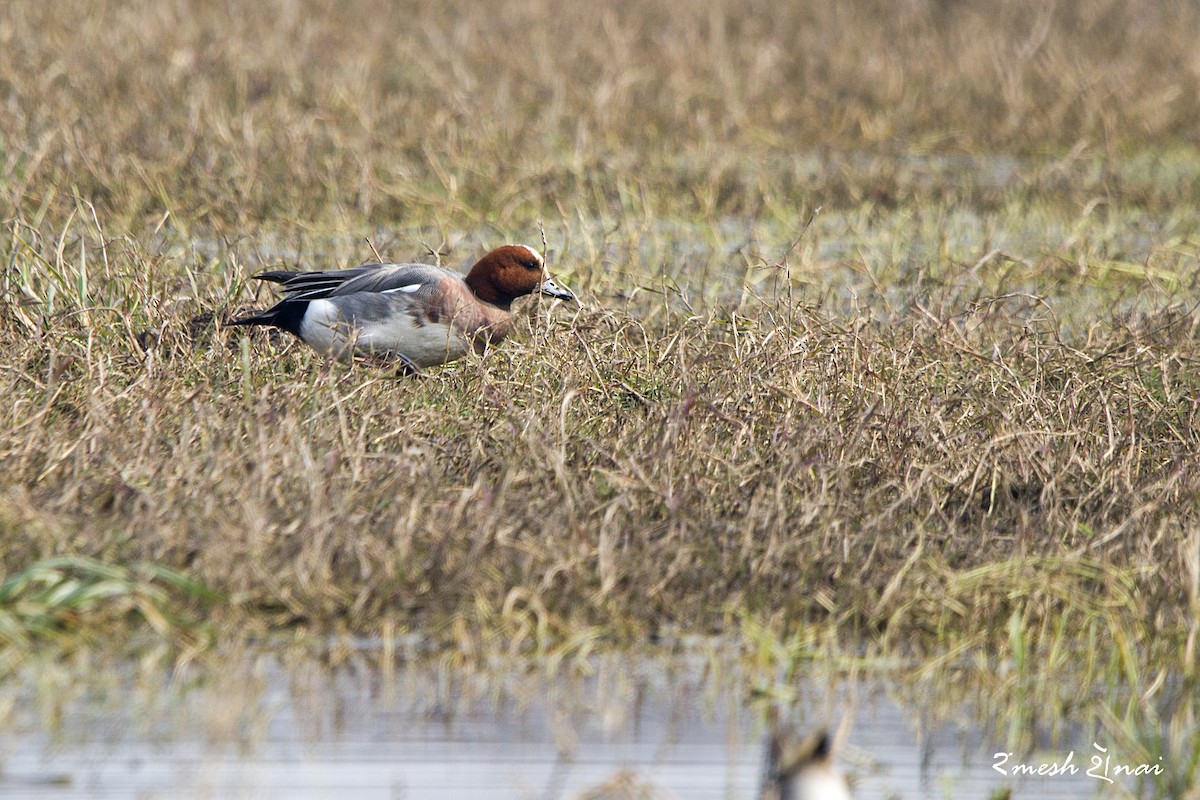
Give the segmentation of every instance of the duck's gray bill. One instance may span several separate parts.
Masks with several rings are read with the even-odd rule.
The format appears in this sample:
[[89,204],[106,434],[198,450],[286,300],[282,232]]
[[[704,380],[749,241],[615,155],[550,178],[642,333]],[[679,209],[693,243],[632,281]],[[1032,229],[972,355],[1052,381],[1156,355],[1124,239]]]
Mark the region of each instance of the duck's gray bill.
[[565,300],[575,300],[574,294],[570,291],[556,284],[553,279],[547,278],[540,288],[540,292],[545,295]]

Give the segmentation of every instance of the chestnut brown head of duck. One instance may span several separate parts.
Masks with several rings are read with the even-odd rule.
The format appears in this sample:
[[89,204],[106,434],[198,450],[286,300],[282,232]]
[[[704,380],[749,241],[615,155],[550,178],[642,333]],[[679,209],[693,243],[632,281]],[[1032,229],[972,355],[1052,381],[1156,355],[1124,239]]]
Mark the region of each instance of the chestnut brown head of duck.
[[568,290],[556,284],[547,274],[543,257],[534,249],[525,245],[504,245],[489,252],[473,265],[466,277],[466,283],[479,299],[503,309],[508,309],[514,300],[535,292],[565,300],[575,300],[574,295]]

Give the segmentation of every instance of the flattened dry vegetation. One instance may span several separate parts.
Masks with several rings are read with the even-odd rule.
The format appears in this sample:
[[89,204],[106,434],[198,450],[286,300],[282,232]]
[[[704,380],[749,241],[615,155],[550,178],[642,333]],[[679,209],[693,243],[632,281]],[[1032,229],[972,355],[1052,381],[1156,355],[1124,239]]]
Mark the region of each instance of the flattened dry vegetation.
[[[107,574],[136,619],[168,620],[170,607],[228,637],[275,630],[413,631],[466,646],[541,647],[735,629],[749,618],[783,634],[811,625],[833,643],[936,652],[1043,637],[1137,644],[1140,664],[1164,648],[1193,665],[1200,619],[1200,511],[1196,278],[1200,167],[1194,153],[1200,78],[1193,4],[1059,3],[1030,20],[1023,4],[804,4],[711,3],[666,11],[652,3],[482,3],[399,12],[365,0],[335,11],[316,1],[181,9],[156,3],[95,3],[69,26],[49,4],[15,2],[1,29],[4,255],[0,372],[0,565],[16,580],[0,598],[0,638],[36,618],[36,635],[84,630]],[[257,302],[248,277],[263,267],[323,268],[371,259],[367,238],[389,258],[430,258],[426,245],[458,265],[505,239],[537,244],[539,219],[549,236],[551,269],[584,298],[583,307],[532,305],[513,340],[488,355],[401,380],[379,370],[333,366],[283,338],[225,330],[220,320]],[[86,602],[54,608],[65,587],[90,587]]]

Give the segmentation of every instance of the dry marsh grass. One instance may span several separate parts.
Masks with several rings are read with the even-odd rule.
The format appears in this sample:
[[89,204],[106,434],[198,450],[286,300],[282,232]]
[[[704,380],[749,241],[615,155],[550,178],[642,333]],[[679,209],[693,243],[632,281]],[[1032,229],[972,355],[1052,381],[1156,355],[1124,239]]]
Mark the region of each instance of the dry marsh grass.
[[[488,225],[506,230],[556,215],[556,199],[566,215],[600,216],[617,203],[641,202],[660,215],[704,211],[764,213],[779,205],[875,198],[894,203],[912,199],[886,163],[866,173],[835,156],[816,174],[789,167],[794,154],[814,152],[1045,154],[1073,152],[1100,169],[1088,186],[1051,173],[1043,181],[1078,192],[1119,193],[1122,158],[1141,149],[1196,146],[1200,117],[1199,11],[1185,0],[1140,4],[1103,0],[1050,4],[1034,13],[1021,2],[791,3],[549,3],[537,0],[435,6],[360,0],[345,6],[287,0],[242,6],[232,3],[90,2],[85,13],[67,14],[50,3],[9,2],[1,29],[7,203],[36,219],[70,212],[60,197],[77,191],[123,230],[143,231],[171,212],[174,225],[234,236],[262,223],[329,221],[337,228],[414,219],[443,231]],[[1183,185],[1134,186],[1162,204],[1198,193],[1195,169]],[[952,197],[975,192],[970,186],[937,185],[927,191]]]
[[[1113,654],[1075,663],[1150,691],[1159,667],[1193,676],[1200,611],[1197,285],[1200,99],[1199,15],[1193,3],[1060,2],[1031,15],[1024,3],[705,4],[490,2],[439,6],[304,1],[257,4],[98,2],[71,16],[49,3],[10,2],[0,23],[0,205],[6,225],[0,326],[1,569],[30,579],[70,557],[112,565],[149,564],[195,582],[140,587],[129,571],[119,611],[147,596],[231,637],[295,628],[363,633],[412,629],[464,649],[572,650],[675,633],[756,630],[837,650],[918,653],[955,665],[969,653],[1040,654],[1051,672],[1080,650]],[[377,371],[333,367],[281,338],[227,332],[219,320],[265,298],[246,283],[263,266],[325,267],[371,258],[365,237],[390,258],[426,257],[425,245],[460,264],[502,238],[534,242],[544,220],[555,270],[586,299],[582,309],[533,305],[515,338],[491,354],[399,381]],[[113,614],[91,603],[84,614],[38,610],[50,618],[111,626]]]

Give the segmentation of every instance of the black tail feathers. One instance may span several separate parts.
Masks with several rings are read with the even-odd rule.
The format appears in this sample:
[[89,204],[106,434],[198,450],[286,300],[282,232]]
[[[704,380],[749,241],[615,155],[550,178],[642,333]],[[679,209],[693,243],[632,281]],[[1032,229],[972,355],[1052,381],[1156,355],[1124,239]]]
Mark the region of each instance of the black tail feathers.
[[298,336],[300,335],[300,327],[309,303],[305,300],[283,300],[270,309],[262,313],[228,321],[225,325],[232,326],[248,326],[259,325],[276,327]]

